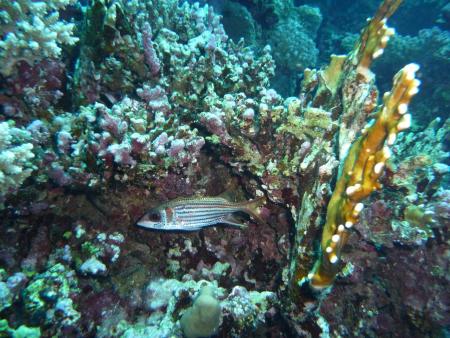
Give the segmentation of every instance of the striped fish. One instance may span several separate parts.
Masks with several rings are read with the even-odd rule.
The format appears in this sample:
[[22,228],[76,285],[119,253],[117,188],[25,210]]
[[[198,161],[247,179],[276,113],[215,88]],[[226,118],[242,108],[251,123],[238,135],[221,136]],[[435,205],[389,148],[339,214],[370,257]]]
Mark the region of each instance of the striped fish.
[[175,199],[149,211],[137,222],[137,225],[147,228],[163,230],[177,230],[192,231],[220,223],[228,224],[242,228],[245,226],[236,222],[231,215],[236,212],[243,212],[248,214],[258,221],[263,222],[259,216],[258,208],[265,203],[264,197],[250,201],[239,203],[233,203],[224,198],[218,197],[200,197],[198,198],[187,198]]

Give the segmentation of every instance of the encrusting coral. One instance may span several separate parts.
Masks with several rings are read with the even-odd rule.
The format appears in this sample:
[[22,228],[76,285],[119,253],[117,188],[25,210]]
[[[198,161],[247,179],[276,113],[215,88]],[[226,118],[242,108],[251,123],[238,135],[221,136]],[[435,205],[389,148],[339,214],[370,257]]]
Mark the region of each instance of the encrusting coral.
[[221,313],[220,304],[214,294],[214,288],[208,285],[200,290],[198,295],[191,308],[187,309],[180,320],[181,327],[186,338],[192,338],[207,337],[213,335],[217,330],[220,323],[220,317]]

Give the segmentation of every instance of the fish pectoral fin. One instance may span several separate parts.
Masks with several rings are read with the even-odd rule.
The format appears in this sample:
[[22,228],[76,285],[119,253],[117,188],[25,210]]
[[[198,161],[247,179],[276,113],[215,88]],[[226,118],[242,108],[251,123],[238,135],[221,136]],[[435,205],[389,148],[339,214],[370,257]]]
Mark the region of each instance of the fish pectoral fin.
[[234,215],[228,215],[228,216],[224,218],[221,222],[222,223],[237,227],[243,229],[247,228],[247,225],[241,223],[232,216]]

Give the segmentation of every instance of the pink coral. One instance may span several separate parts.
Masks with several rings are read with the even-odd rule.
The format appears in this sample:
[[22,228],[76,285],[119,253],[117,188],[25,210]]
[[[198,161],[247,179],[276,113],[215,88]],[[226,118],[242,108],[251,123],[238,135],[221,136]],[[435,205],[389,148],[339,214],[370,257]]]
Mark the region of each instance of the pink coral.
[[144,100],[145,100],[150,109],[156,112],[168,113],[170,110],[170,105],[166,93],[162,87],[158,86],[152,88],[144,84],[143,88],[137,89],[137,95]]
[[143,28],[142,36],[144,51],[145,60],[150,69],[151,74],[155,76],[159,73],[161,66],[160,61],[153,46],[151,28],[150,24],[146,21]]

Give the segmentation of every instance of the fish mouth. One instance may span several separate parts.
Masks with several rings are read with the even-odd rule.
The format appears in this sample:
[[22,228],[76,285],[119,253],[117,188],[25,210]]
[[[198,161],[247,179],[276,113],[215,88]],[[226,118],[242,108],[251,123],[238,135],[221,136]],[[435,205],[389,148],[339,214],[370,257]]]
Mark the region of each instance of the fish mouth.
[[137,227],[138,226],[146,228],[156,228],[156,224],[155,223],[148,220],[142,219],[138,220],[136,223]]

